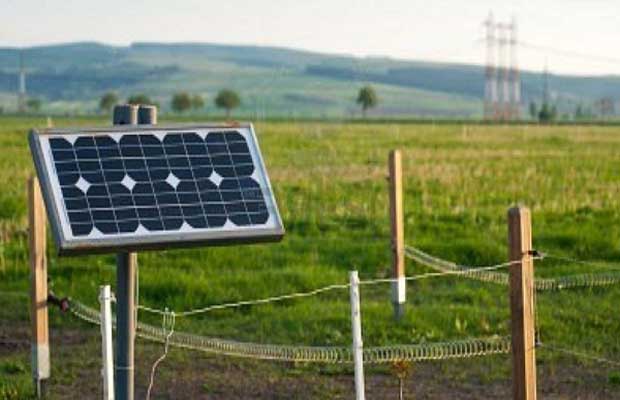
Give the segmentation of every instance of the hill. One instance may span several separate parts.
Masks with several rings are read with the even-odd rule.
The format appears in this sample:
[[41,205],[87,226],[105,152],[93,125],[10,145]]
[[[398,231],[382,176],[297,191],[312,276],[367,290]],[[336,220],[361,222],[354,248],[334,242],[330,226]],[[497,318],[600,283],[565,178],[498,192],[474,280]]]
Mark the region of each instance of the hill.
[[[243,100],[242,114],[257,116],[324,116],[335,117],[350,116],[358,112],[354,102],[356,91],[361,84],[372,83],[377,89],[382,102],[375,114],[385,116],[415,115],[420,116],[466,117],[480,116],[482,106],[483,70],[480,66],[409,61],[384,58],[359,58],[342,55],[330,55],[277,47],[237,46],[198,43],[137,43],[124,47],[85,42],[26,48],[23,53],[28,76],[27,83],[29,95],[44,99],[45,112],[91,112],[96,110],[97,100],[105,91],[115,90],[123,97],[142,91],[154,98],[166,109],[171,95],[177,91],[189,91],[203,95],[208,99],[208,111],[213,111],[212,100],[217,90],[227,86],[240,92]],[[620,77],[584,77],[551,75],[549,79],[553,97],[562,111],[572,111],[579,102],[590,106],[600,97],[620,98]],[[15,94],[18,84],[19,50],[14,48],[0,48],[0,106],[9,111],[15,108]],[[542,78],[540,74],[527,72],[522,74],[524,104],[540,98]]]

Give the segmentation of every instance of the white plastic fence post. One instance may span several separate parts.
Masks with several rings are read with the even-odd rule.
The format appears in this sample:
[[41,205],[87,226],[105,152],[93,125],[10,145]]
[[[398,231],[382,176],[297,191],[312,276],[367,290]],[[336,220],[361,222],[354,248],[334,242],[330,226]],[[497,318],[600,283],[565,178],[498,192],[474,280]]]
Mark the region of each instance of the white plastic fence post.
[[103,400],[114,400],[115,393],[114,390],[114,378],[113,373],[114,369],[113,356],[112,329],[111,296],[110,285],[100,286],[100,322],[102,338],[102,367],[103,389]]
[[350,295],[351,313],[352,335],[352,346],[354,362],[354,373],[356,400],[365,400],[364,376],[363,367],[363,346],[361,324],[360,293],[359,292],[359,280],[357,271],[350,271],[349,275],[350,281]]

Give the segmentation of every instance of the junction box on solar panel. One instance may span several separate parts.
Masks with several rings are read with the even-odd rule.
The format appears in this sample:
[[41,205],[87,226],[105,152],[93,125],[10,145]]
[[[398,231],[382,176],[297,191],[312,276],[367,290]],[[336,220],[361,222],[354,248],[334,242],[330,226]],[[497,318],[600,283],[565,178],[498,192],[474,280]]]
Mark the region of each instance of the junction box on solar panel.
[[271,241],[282,239],[284,229],[252,124],[234,125],[121,126],[106,128],[32,131],[29,138],[32,153],[59,253],[65,255],[208,245]]

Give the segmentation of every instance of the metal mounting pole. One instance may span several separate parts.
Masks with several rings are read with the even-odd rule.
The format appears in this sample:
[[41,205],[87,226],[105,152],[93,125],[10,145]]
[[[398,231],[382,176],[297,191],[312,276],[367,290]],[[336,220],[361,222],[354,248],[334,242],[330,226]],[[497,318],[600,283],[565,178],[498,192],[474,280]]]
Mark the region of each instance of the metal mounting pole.
[[116,378],[115,391],[115,398],[119,400],[134,400],[134,353],[135,331],[135,285],[137,261],[137,254],[129,252],[117,253],[117,336],[116,355],[115,374]]
[[[116,378],[115,389],[115,399],[120,400],[134,400],[134,349],[136,325],[135,291],[136,285],[137,253],[129,252],[117,253],[117,285],[116,289],[117,309],[117,337],[115,374]],[[113,119],[113,125],[138,125],[139,106],[134,105],[119,105],[114,108]],[[156,108],[151,106],[140,106],[150,110],[140,113],[140,123],[147,124],[157,123]]]

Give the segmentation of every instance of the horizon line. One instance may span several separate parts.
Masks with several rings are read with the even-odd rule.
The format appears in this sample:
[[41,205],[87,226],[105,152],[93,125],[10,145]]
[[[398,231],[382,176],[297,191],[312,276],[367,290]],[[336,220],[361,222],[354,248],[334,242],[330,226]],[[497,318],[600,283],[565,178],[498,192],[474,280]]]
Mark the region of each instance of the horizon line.
[[[179,45],[196,45],[226,47],[234,47],[245,48],[249,47],[265,49],[284,50],[316,55],[323,56],[358,59],[359,60],[387,60],[397,62],[402,62],[432,64],[443,66],[458,66],[484,68],[486,64],[480,63],[473,63],[449,61],[444,61],[429,59],[405,58],[391,56],[383,54],[375,54],[357,55],[353,53],[334,52],[308,49],[283,45],[266,45],[254,43],[237,43],[231,42],[227,43],[219,42],[197,41],[137,41],[124,44],[118,44],[95,40],[80,40],[76,41],[53,42],[37,44],[33,44],[26,46],[0,45],[0,50],[26,51],[30,50],[77,45],[96,45],[104,47],[123,49],[130,49],[138,45],[166,45],[170,46]],[[554,76],[584,78],[620,78],[620,74],[608,73],[603,73],[599,74],[584,72],[583,74],[575,73],[555,73],[547,71],[550,76]],[[532,69],[520,67],[521,73],[529,73],[537,75],[541,75],[545,73],[544,68],[539,71]]]

